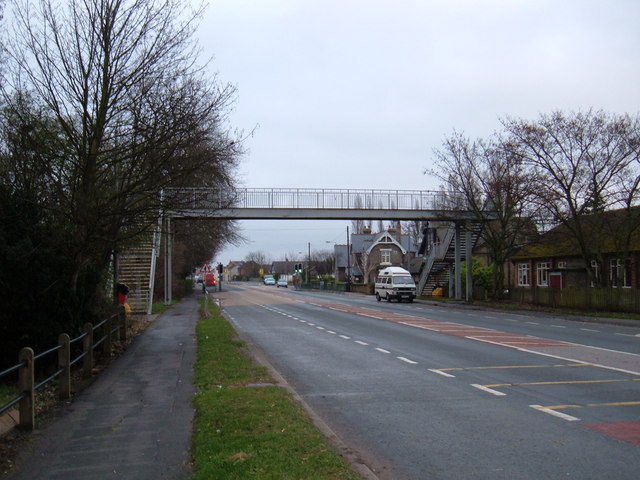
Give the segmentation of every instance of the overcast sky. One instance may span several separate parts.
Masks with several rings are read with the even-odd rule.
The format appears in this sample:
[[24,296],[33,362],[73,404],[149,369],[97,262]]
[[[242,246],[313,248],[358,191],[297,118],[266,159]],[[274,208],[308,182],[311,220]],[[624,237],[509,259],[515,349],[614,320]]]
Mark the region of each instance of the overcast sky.
[[[432,165],[433,152],[454,129],[474,138],[487,136],[499,128],[499,118],[509,116],[535,120],[540,114],[558,110],[602,109],[620,114],[640,112],[640,1],[636,0],[338,0],[212,0],[199,31],[199,39],[221,81],[237,86],[237,101],[229,121],[234,128],[254,133],[246,141],[247,152],[239,168],[239,184],[248,187],[348,188],[435,190],[439,182],[422,173]],[[222,251],[215,261],[243,260],[248,252],[262,250],[274,261],[309,250],[331,249],[334,243],[345,243],[347,222],[284,221],[241,221],[240,228],[248,243]]]

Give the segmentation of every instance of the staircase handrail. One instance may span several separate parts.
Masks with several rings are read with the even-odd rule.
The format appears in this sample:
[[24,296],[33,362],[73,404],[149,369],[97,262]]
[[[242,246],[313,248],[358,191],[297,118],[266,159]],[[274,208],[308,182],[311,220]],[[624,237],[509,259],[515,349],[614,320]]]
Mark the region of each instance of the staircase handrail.
[[447,230],[446,234],[442,242],[434,246],[430,251],[426,259],[421,275],[417,291],[421,293],[425,287],[434,264],[436,260],[442,260],[445,258],[446,254],[449,249],[454,237],[455,231],[455,224],[452,223]]

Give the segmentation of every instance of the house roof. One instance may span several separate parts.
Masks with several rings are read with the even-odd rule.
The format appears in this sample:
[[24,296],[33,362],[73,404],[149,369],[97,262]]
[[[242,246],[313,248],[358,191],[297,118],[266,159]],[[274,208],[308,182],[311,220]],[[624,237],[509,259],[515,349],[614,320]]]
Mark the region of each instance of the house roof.
[[276,261],[272,262],[270,269],[270,273],[284,274],[288,274],[292,273],[294,268],[295,264],[300,262],[288,260],[283,261]]
[[390,232],[387,230],[377,233],[363,234],[351,234],[351,249],[352,253],[357,253],[369,250],[373,244],[383,241],[387,237],[391,239],[391,241],[399,246],[405,251],[416,252],[419,246],[413,242],[411,236],[405,234],[400,236],[395,232]]
[[[586,238],[590,250],[597,253],[617,253],[622,251],[626,234],[629,230],[629,251],[640,251],[640,207],[633,207],[628,218],[626,210],[615,210],[598,214],[584,215],[579,219],[586,233]],[[571,233],[567,225],[559,225],[539,237],[537,241],[529,244],[517,251],[511,258],[517,260],[532,258],[542,258],[572,256],[580,255],[580,250],[577,241]],[[636,227],[628,227],[629,224]]]
[[374,239],[373,239],[371,244],[367,250],[367,254],[371,251],[373,247],[380,244],[395,245],[400,248],[402,254],[406,254],[407,250],[400,244],[394,235],[387,231],[378,233]]

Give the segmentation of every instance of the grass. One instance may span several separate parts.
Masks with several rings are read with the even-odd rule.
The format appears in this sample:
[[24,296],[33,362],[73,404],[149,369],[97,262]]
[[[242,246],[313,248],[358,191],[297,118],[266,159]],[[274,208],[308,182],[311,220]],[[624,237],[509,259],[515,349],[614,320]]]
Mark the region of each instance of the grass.
[[172,300],[172,301],[171,305],[166,305],[165,306],[164,301],[154,302],[152,305],[152,313],[155,314],[160,314],[172,307],[172,306],[178,302],[177,300]]
[[257,365],[247,356],[242,342],[238,341],[232,327],[221,315],[217,307],[213,306],[211,315],[202,319],[197,326],[198,358],[195,367],[194,381],[198,390],[194,400],[196,414],[192,444],[194,480],[255,479],[331,479],[340,480],[361,479],[315,427],[301,406],[295,402],[284,388],[277,386],[259,386],[273,381],[265,368]]
[[0,406],[4,405],[9,402],[18,395],[18,389],[12,385],[0,384]]

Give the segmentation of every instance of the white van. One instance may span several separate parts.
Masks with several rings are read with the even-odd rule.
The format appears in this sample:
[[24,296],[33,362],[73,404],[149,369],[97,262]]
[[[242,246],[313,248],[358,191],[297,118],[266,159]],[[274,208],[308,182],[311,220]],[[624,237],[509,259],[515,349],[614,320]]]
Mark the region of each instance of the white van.
[[411,303],[415,297],[417,289],[410,272],[400,267],[388,267],[381,270],[378,274],[375,285],[375,295],[378,302],[382,299],[386,299],[389,303],[393,298],[400,302],[405,298]]

